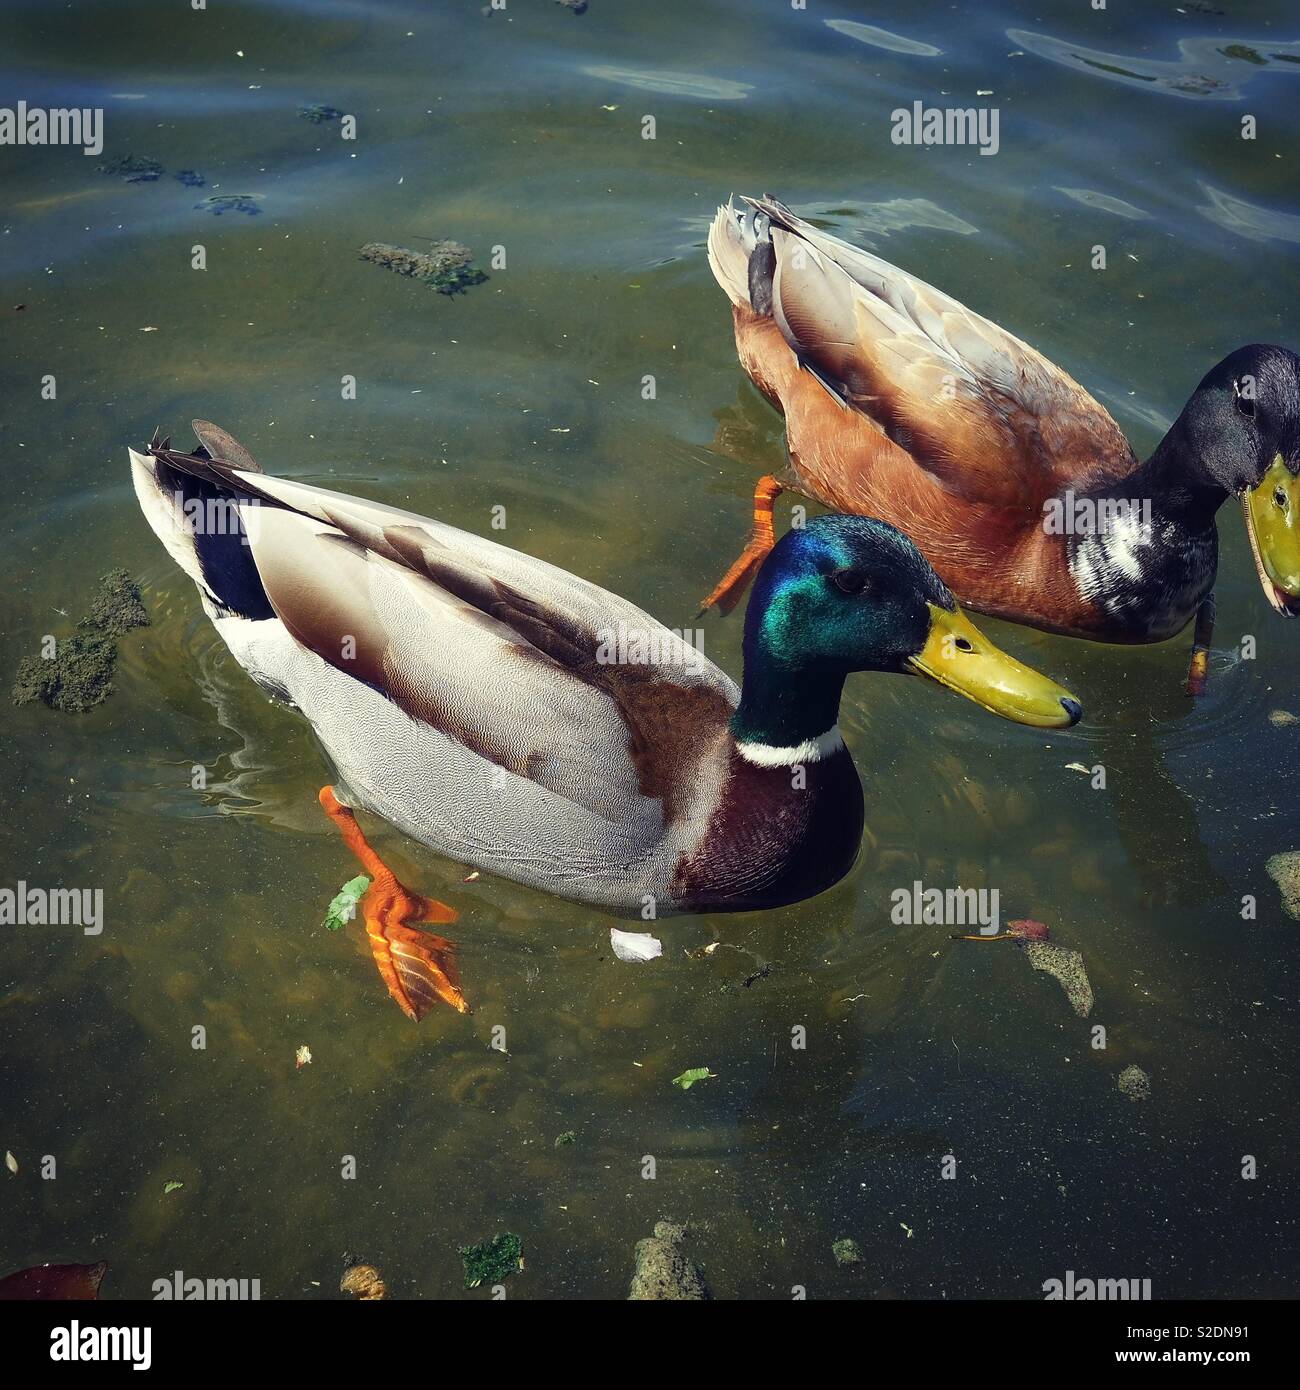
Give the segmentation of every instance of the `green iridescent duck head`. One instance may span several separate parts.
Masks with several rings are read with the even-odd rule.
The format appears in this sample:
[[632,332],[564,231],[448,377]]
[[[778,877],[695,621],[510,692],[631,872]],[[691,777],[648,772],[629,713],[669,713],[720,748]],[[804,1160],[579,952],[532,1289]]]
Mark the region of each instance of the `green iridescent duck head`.
[[777,543],[758,573],[747,609],[744,638],[745,684],[732,727],[738,739],[789,746],[823,733],[835,723],[843,680],[852,671],[879,671],[924,676],[1009,719],[1041,728],[1071,727],[1082,715],[1082,706],[1067,690],[998,649],[966,617],[953,596],[911,540],[886,522],[857,516],[828,514],[790,531]]

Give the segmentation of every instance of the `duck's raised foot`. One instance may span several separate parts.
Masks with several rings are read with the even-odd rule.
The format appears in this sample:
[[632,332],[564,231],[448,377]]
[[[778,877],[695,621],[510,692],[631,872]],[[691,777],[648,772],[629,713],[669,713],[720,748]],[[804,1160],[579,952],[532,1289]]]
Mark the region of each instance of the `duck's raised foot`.
[[774,546],[773,502],[785,488],[774,476],[766,475],[755,485],[753,527],[750,539],[743,551],[724,576],[702,603],[699,612],[701,616],[714,605],[724,614],[730,613],[736,605],[764,559]]
[[410,923],[452,923],[459,917],[455,909],[437,900],[426,898],[405,888],[368,843],[351,810],[340,803],[329,785],[320,790],[319,801],[373,881],[361,901],[366,934],[378,969],[393,999],[408,1017],[419,1022],[439,998],[463,1014],[470,1009],[460,989],[454,943],[444,937],[414,929]]

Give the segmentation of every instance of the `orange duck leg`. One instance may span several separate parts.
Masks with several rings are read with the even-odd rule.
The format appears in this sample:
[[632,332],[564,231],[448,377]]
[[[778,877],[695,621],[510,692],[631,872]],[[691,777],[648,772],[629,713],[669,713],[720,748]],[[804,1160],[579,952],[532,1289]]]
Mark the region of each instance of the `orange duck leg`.
[[703,602],[700,609],[701,615],[715,604],[723,614],[729,613],[736,605],[764,559],[774,546],[773,502],[785,488],[774,476],[766,475],[757,482],[754,495],[753,527],[750,539],[739,557]]
[[1193,650],[1185,692],[1195,698],[1204,694],[1208,677],[1208,665],[1216,613],[1216,606],[1213,591],[1202,602],[1197,612],[1194,629]]
[[319,803],[339,829],[346,844],[358,858],[373,881],[361,901],[365,928],[376,965],[393,999],[408,1017],[418,1022],[439,998],[463,1014],[470,1009],[460,989],[454,943],[443,937],[414,929],[410,922],[447,924],[457,920],[458,912],[446,904],[411,892],[403,886],[366,840],[351,809],[342,805],[329,785],[319,791]]

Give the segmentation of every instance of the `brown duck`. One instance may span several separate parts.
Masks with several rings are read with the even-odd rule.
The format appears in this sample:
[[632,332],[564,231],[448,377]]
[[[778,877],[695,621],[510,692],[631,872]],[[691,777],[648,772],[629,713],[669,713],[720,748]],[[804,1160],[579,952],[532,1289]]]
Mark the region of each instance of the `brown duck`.
[[[836,510],[882,518],[908,533],[961,602],[981,612],[1071,636],[1116,643],[1149,643],[1172,637],[1197,618],[1189,692],[1204,688],[1218,551],[1215,513],[1229,496],[1240,498],[1261,583],[1271,605],[1286,617],[1300,613],[1300,358],[1285,348],[1250,344],[1211,369],[1152,456],[1142,464],[1107,411],[1067,374],[1019,339],[912,275],[811,225],[769,196],[719,208],[707,241],[710,266],[732,302],[736,344],[742,365],[763,394],[784,413],[794,487]],[[771,508],[784,483],[766,476],[756,490],[753,538],[705,604],[729,610],[773,540]]]

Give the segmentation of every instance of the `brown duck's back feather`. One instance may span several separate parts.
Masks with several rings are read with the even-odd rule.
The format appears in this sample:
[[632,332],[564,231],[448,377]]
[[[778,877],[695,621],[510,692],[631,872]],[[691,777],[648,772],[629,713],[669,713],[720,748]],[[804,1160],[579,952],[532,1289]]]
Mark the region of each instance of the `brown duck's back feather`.
[[1027,344],[925,282],[804,222],[775,200],[760,199],[753,204],[770,219],[775,262],[772,317],[789,349],[835,389],[856,414],[901,447],[914,463],[963,500],[1039,513],[1043,501],[1070,486],[1077,490],[1121,480],[1137,467],[1137,460],[1119,428],[1102,406],[1067,374]]
[[736,340],[741,362],[756,384],[785,414],[790,458],[797,477],[810,494],[832,509],[885,519],[908,533],[942,578],[970,607],[990,614],[1023,620],[1029,612],[1040,625],[1063,631],[1089,632],[1103,628],[1105,615],[1081,598],[1069,575],[1063,536],[1044,534],[1041,508],[962,498],[868,417],[836,405],[816,378],[802,368],[774,322],[738,305],[734,310]]

